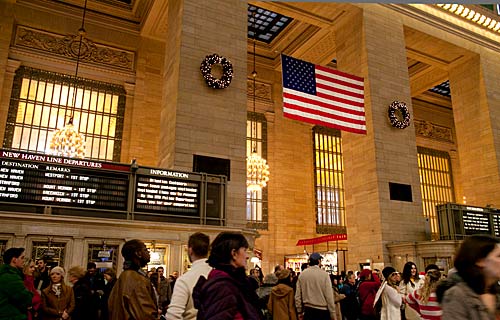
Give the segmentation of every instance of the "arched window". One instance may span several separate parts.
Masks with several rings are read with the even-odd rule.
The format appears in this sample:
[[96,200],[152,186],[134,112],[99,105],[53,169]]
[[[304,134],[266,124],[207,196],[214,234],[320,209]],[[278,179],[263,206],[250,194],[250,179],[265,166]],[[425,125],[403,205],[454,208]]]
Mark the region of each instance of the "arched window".
[[[113,161],[119,161],[120,157],[125,105],[125,91],[122,86],[36,69],[22,66],[17,71],[14,79],[3,146],[10,149],[45,153],[49,151],[50,140],[55,129],[64,127],[70,116],[74,115],[74,127],[81,133],[85,135],[86,147],[85,157],[89,159]],[[73,97],[75,98],[73,109]]]

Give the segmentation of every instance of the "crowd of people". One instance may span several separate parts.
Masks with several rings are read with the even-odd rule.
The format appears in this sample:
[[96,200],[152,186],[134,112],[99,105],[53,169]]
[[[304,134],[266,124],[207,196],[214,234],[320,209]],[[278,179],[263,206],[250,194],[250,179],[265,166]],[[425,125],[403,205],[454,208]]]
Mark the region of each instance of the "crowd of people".
[[500,320],[500,239],[488,236],[474,235],[464,240],[456,254],[453,267],[445,277],[436,264],[428,264],[420,274],[415,263],[407,261],[401,273],[389,265],[381,271],[365,269],[359,272],[348,271],[337,275],[326,273],[321,264],[323,257],[316,252],[309,255],[308,264],[303,265],[299,274],[278,264],[272,272],[264,276],[260,268],[251,269],[247,275],[248,243],[243,233],[222,232],[210,243],[208,235],[198,232],[191,235],[188,241],[188,256],[192,265],[190,270],[179,277],[177,273],[166,278],[162,267],[148,273],[145,268],[150,260],[150,253],[143,241],[137,240],[126,241],[121,251],[124,261],[124,270],[117,279],[115,269],[106,269],[101,275],[93,262],[88,263],[86,271],[82,266],[74,266],[65,271],[60,265],[49,269],[44,258],[36,261],[26,258],[24,248],[9,248],[4,253],[4,265],[0,266],[0,320],[53,320],[154,320],[162,319],[235,320],[406,320],[422,319],[437,320]]

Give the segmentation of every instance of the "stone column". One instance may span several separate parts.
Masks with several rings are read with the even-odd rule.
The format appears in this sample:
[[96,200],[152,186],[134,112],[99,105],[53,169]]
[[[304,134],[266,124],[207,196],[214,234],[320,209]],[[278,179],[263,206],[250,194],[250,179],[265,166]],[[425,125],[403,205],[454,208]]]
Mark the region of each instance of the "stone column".
[[[137,47],[136,77],[134,86],[130,85],[126,85],[127,93],[127,106],[124,127],[130,129],[131,135],[123,139],[121,162],[129,163],[134,157],[140,165],[155,166],[158,156],[160,124],[158,117],[160,113],[160,103],[163,95],[161,74],[163,66],[164,49],[165,43],[150,38],[142,37]],[[131,94],[133,94],[133,99],[129,100]]]
[[[8,58],[14,22],[14,6],[16,1],[12,0],[2,0],[0,3],[0,91],[0,128],[4,128],[7,117],[7,113],[10,95],[10,90],[12,86],[11,67],[10,61]],[[0,130],[0,141],[3,142],[4,130]]]
[[69,255],[65,257],[65,261],[70,262],[65,266],[67,266],[66,271],[71,267],[77,265],[81,266],[86,267],[87,257],[84,255],[87,254],[88,256],[89,245],[87,241],[84,241],[84,237],[73,237],[71,241],[68,241],[66,249]]
[[[163,78],[163,100],[161,104],[159,166],[192,172],[194,154],[226,159],[230,160],[231,173],[227,197],[227,209],[228,225],[241,226],[245,225],[246,159],[245,141],[246,135],[247,24],[247,3],[239,0],[212,0],[208,6],[206,1],[187,0],[183,1],[169,1],[166,51]],[[207,86],[200,72],[200,65],[206,56],[216,53],[231,61],[234,69],[234,76],[230,85],[224,89],[214,89]],[[220,74],[214,66],[213,75],[219,79]]]
[[[395,242],[423,240],[425,237],[417,159],[415,131],[413,123],[405,129],[398,129],[391,126],[387,114],[389,104],[395,100],[406,102],[412,114],[410,86],[406,60],[405,42],[402,22],[391,12],[380,6],[366,5],[335,28],[338,69],[365,78],[365,101],[367,128],[367,136],[342,132],[344,162],[345,166],[345,181],[349,260],[348,267],[358,269],[360,263],[391,263],[386,244]],[[411,186],[412,202],[390,200],[389,189],[390,182]]]
[[126,94],[126,104],[124,120],[125,118],[122,141],[121,150],[121,162],[130,163],[134,157],[130,155],[130,146],[134,138],[132,134],[132,128],[136,120],[133,116],[134,112],[135,94],[135,84],[126,82],[124,86]]
[[461,171],[463,176],[468,176],[468,179],[463,179],[463,195],[467,200],[467,204],[481,206],[491,205],[496,208],[500,207],[500,174],[499,170],[500,164],[500,111],[498,107],[500,103],[500,67],[498,63],[499,55],[485,50],[480,54],[450,69],[450,86],[453,104],[453,110]]
[[[8,117],[8,113],[10,102],[10,98],[12,90],[13,82],[15,75],[16,70],[21,66],[21,62],[17,60],[7,59],[7,63],[4,74],[3,81],[0,81],[4,86],[0,86],[1,90],[0,103],[0,127],[5,128],[6,122]],[[0,141],[4,141],[5,130],[0,130]]]

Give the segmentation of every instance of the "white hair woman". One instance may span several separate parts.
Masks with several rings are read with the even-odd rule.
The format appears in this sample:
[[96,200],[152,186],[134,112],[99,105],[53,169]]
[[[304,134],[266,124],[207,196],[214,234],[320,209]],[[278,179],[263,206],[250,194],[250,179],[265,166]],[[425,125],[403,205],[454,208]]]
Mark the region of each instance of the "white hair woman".
[[63,280],[65,275],[65,271],[62,267],[56,266],[50,270],[50,278],[51,282],[49,286],[42,291],[42,318],[45,320],[69,320],[72,312],[73,312],[75,305],[75,300],[72,288],[66,285]]

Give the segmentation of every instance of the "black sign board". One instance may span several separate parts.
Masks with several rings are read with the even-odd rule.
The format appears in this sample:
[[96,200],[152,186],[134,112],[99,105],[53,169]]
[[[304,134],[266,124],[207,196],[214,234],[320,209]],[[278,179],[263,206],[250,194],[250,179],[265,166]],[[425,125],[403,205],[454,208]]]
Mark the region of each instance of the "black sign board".
[[130,166],[128,165],[65,158],[53,156],[13,151],[0,150],[0,202],[10,202],[88,208],[127,211],[128,188],[130,173]]
[[163,213],[190,216],[199,216],[200,204],[200,185],[201,175],[197,174],[149,168],[139,168],[136,175],[135,201],[134,208],[136,212],[144,212]]
[[474,211],[464,211],[463,216],[463,222],[465,234],[470,235],[483,233],[484,234],[491,234],[491,229],[489,215],[486,213]]
[[500,237],[500,212],[495,213],[497,214],[493,214],[493,223],[494,233],[496,237]]
[[500,212],[498,209],[489,207],[478,207],[474,206],[450,203],[439,205],[436,206],[439,225],[439,235],[441,240],[461,240],[468,236],[476,234],[487,234],[499,237],[500,235]]

